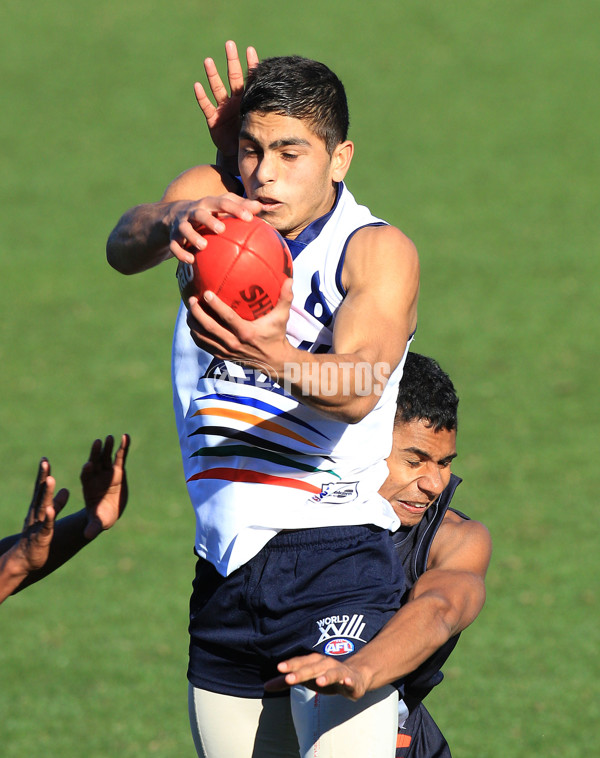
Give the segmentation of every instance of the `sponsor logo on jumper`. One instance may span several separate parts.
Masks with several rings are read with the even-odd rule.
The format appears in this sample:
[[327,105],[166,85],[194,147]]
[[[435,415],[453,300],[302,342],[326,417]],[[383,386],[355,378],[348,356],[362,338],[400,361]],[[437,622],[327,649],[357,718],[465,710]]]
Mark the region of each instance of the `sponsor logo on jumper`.
[[325,645],[324,652],[325,655],[336,656],[345,655],[353,652],[355,647],[354,643],[347,639],[335,639],[330,641]]
[[322,485],[321,492],[311,498],[312,501],[328,504],[334,504],[348,502],[356,499],[358,482],[330,482]]
[[318,640],[313,647],[315,647],[327,640],[331,640],[335,638],[346,638],[355,639],[366,642],[361,636],[367,623],[363,621],[364,615],[353,614],[352,616],[345,614],[343,615],[333,615],[322,619],[316,622],[319,630],[320,636]]

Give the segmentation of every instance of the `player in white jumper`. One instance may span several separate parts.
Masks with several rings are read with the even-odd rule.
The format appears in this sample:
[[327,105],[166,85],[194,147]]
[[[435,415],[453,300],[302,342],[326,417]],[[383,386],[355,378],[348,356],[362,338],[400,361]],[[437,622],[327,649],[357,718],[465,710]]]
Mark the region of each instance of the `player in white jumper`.
[[[292,695],[293,728],[287,698],[264,698],[262,684],[274,673],[277,662],[298,650],[348,654],[372,638],[397,608],[403,584],[388,530],[399,526],[392,508],[377,492],[386,477],[397,386],[404,357],[415,327],[419,277],[416,249],[404,235],[357,204],[343,184],[354,151],[347,137],[347,106],[341,82],[325,65],[297,57],[269,59],[252,68],[241,102],[238,160],[240,180],[223,167],[198,166],[185,172],[170,184],[161,202],[134,207],[123,216],[107,241],[108,262],[124,273],[136,273],[172,257],[192,262],[183,240],[201,249],[207,243],[195,229],[201,224],[222,232],[218,214],[259,215],[286,237],[294,258],[294,282],[287,281],[275,310],[254,322],[245,322],[214,295],[190,302],[190,316],[180,309],[174,341],[173,372],[176,411],[186,478],[197,517],[196,550],[199,557],[190,616],[190,715],[198,754],[215,758],[227,755],[299,755],[327,756],[355,754],[394,755],[396,692],[384,687],[365,703],[340,702],[344,712],[320,711],[309,691],[300,689]],[[239,106],[238,59],[228,46],[232,97],[219,95],[214,72],[206,68],[223,117]],[[227,153],[226,130],[215,129],[211,131],[222,153]],[[210,125],[209,107],[198,97]],[[380,745],[373,745],[372,733],[382,736]],[[232,730],[230,704],[237,726]]]

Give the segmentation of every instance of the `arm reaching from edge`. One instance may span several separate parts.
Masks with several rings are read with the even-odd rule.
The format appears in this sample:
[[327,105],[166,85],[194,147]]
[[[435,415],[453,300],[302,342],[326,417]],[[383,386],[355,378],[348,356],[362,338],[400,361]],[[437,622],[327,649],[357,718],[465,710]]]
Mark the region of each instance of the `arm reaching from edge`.
[[18,535],[0,540],[0,602],[13,593],[32,572],[43,567],[47,560],[54,531],[55,518],[66,504],[69,496],[68,490],[62,488],[54,499],[55,480],[50,475],[50,465],[47,459],[43,458],[40,463],[36,477],[32,499],[24,523],[22,532]]
[[113,437],[109,435],[103,444],[98,438],[92,445],[89,458],[82,468],[81,477],[85,507],[77,512],[58,520],[54,520],[66,503],[69,493],[63,489],[52,499],[56,480],[49,476],[50,467],[46,459],[42,460],[36,481],[33,498],[21,533],[0,541],[0,601],[47,576],[66,562],[103,531],[112,527],[127,506],[128,492],[125,464],[130,442],[129,435],[123,435],[113,462],[112,453],[114,442]]

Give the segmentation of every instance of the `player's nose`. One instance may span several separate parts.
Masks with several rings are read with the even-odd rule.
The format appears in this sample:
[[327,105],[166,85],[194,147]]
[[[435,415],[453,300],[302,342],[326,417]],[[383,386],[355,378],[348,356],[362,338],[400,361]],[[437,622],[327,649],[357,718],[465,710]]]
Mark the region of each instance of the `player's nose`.
[[419,480],[419,488],[432,499],[438,496],[443,491],[445,484],[442,474],[438,466],[432,463],[427,468],[426,472]]
[[257,180],[262,185],[275,181],[277,172],[276,169],[276,161],[274,157],[264,153],[259,162],[256,173]]

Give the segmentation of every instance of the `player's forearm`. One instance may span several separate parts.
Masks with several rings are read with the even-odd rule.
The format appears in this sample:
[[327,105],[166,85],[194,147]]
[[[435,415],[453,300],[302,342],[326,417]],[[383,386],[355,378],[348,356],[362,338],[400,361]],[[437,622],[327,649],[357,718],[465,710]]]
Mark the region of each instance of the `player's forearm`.
[[134,274],[151,268],[171,257],[169,246],[173,203],[160,202],[156,203],[139,205],[127,211],[121,218],[109,236],[106,247],[107,260],[112,267],[124,274]]
[[452,637],[462,631],[473,622],[483,607],[485,600],[485,570],[489,561],[489,553],[486,548],[484,563],[479,568],[463,569],[429,568],[417,581],[411,591],[408,601],[383,628],[375,638],[351,658],[352,666],[357,668],[367,685],[367,689],[374,689],[402,678],[416,669]]
[[292,350],[280,367],[281,375],[285,378],[285,388],[303,403],[327,415],[349,424],[357,423],[375,407],[387,383],[388,373],[381,364],[367,360],[359,354],[314,354],[299,350]]
[[91,541],[83,536],[88,522],[87,512],[83,509],[60,519],[55,522],[54,531],[48,557],[43,567],[29,573],[21,582],[15,592],[18,592],[49,575],[69,560]]
[[373,690],[402,678],[416,669],[443,645],[455,633],[453,613],[445,599],[432,597],[420,601],[410,602],[400,610],[376,637],[347,661],[352,668],[357,670],[365,683],[367,690]]

